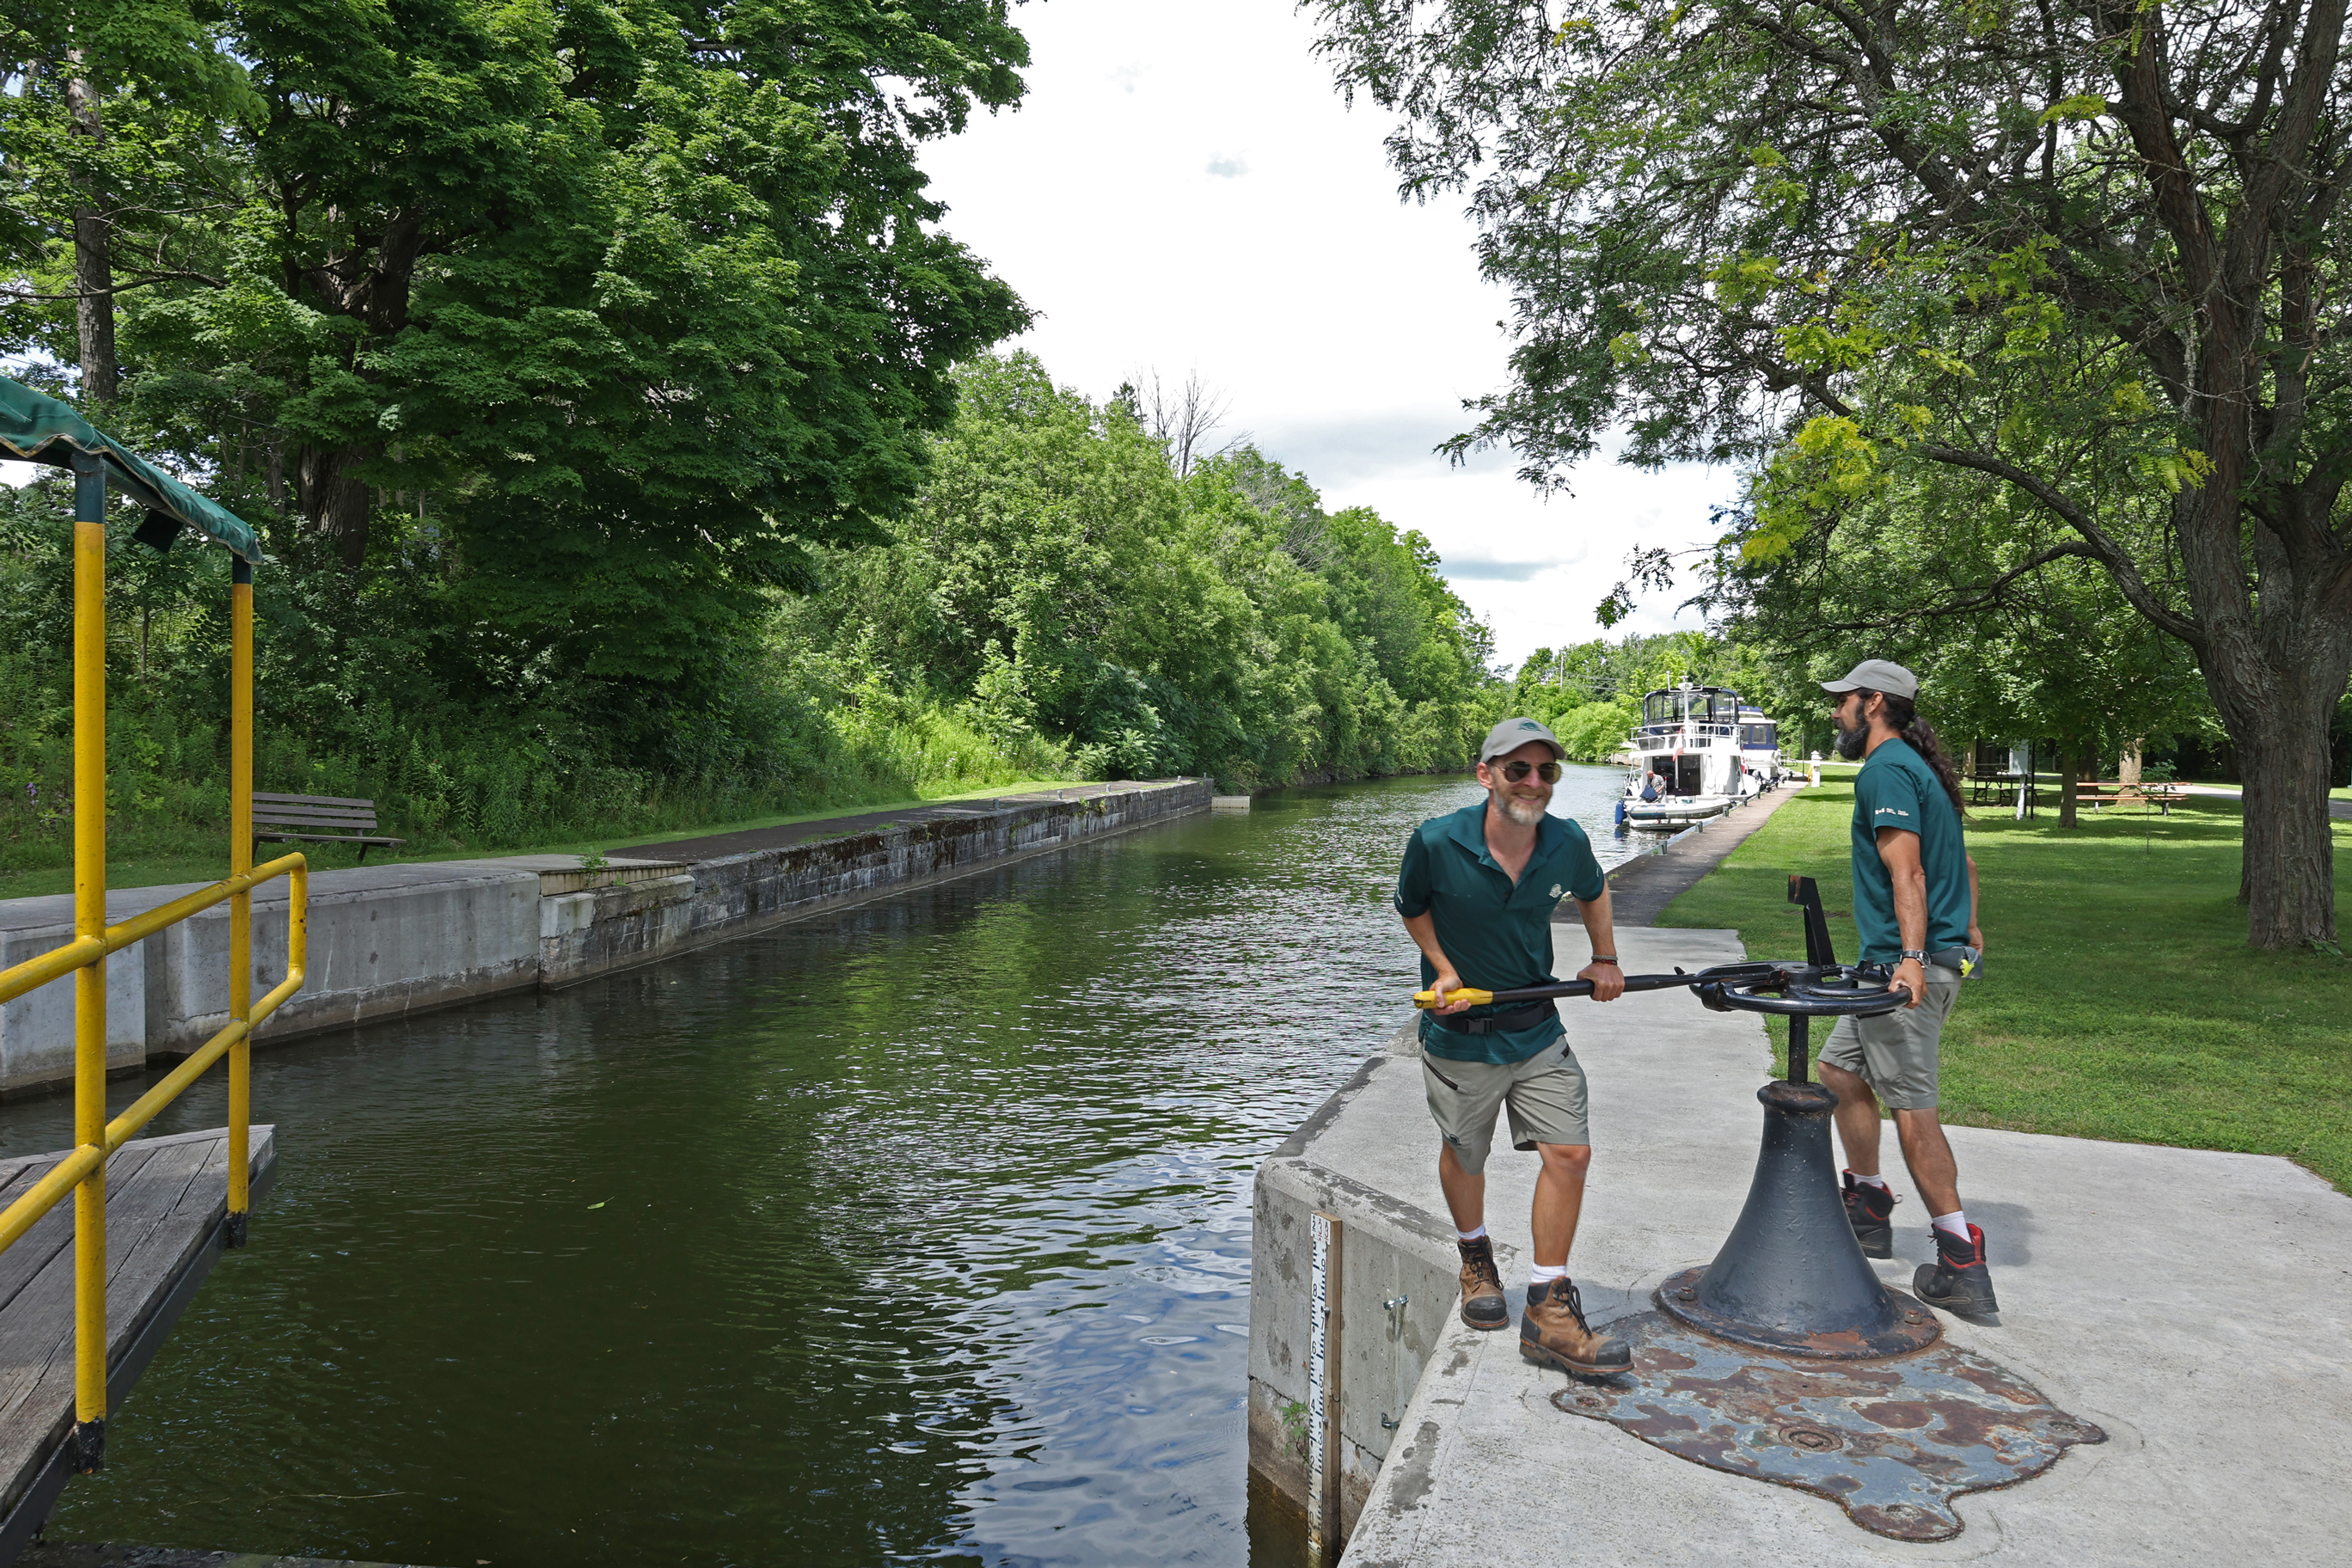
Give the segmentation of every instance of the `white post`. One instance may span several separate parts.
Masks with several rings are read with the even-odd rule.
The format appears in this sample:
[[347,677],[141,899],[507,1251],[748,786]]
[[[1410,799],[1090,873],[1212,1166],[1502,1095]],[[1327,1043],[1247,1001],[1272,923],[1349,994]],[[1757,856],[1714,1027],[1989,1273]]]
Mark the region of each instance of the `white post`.
[[1318,1568],[1337,1563],[1341,1544],[1339,1494],[1339,1315],[1336,1310],[1341,1249],[1341,1221],[1318,1210],[1311,1215],[1307,1417],[1307,1521],[1309,1563]]

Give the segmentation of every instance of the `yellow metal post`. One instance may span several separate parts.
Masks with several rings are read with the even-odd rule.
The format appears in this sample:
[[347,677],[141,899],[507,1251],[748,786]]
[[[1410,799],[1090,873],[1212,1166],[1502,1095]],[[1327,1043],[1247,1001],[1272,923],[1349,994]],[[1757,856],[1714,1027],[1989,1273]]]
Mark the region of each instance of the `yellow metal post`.
[[[95,456],[76,452],[74,554],[75,935],[103,940],[106,927],[106,742],[105,474]],[[75,1189],[75,1329],[79,1469],[92,1472],[101,1462],[107,1404],[106,1202],[104,1162],[100,1158]],[[75,1139],[77,1145],[103,1147],[106,1123],[106,967],[102,959],[76,970]]]
[[[239,557],[234,560],[231,595],[230,877],[241,877],[252,869],[253,616],[252,565]],[[249,1204],[250,1034],[239,1036],[228,1050],[228,1120],[229,1162],[226,1243],[232,1247],[245,1245]],[[250,1020],[252,971],[250,891],[239,891],[230,901],[229,1011],[233,1023]]]

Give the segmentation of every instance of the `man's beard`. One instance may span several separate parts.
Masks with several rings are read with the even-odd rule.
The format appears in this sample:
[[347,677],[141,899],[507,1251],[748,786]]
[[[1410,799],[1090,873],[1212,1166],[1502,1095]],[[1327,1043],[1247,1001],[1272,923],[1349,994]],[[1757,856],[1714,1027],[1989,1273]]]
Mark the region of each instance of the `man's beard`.
[[1847,730],[1841,722],[1838,726],[1834,748],[1840,757],[1848,761],[1861,760],[1865,752],[1870,731],[1868,722],[1864,718],[1856,729]]
[[1497,806],[1508,820],[1521,826],[1532,826],[1539,825],[1547,814],[1548,801],[1538,800],[1529,801],[1498,791],[1496,796]]

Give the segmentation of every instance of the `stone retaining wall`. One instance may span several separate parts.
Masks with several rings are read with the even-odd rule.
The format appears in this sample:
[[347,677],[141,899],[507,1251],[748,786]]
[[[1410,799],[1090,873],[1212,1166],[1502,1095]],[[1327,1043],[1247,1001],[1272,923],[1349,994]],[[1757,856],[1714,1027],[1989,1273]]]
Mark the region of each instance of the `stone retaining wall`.
[[[314,873],[310,883],[308,983],[256,1035],[266,1042],[450,1005],[530,987],[567,985],[771,926],[1207,809],[1213,784],[1202,779],[1129,784],[1084,798],[1011,797],[941,816],[951,805],[926,808],[927,819],[685,865],[621,861],[589,874],[569,855],[379,866]],[[109,1069],[120,1074],[191,1052],[226,1023],[228,910],[224,903],[113,955],[108,962]],[[69,975],[0,1006],[0,1097],[47,1090],[70,1083],[74,982]],[[71,940],[72,897],[60,896],[0,901],[0,967],[9,967]],[[285,974],[287,896],[283,881],[268,884],[254,898],[254,995],[260,996]],[[196,884],[110,892],[108,920],[115,923],[197,889]]]

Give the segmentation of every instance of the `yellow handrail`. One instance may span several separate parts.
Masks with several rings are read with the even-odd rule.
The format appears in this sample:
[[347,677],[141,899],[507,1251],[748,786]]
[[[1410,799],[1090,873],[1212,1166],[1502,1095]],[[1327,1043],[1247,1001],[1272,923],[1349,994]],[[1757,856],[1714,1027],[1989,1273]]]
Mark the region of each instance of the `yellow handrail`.
[[279,858],[242,876],[225,879],[106,929],[101,938],[80,938],[0,973],[0,1003],[4,1003],[121,950],[201,911],[298,868],[307,869],[306,856],[298,852]]
[[[102,1144],[83,1144],[68,1153],[46,1176],[0,1213],[0,1251],[15,1242],[105,1157],[118,1149],[239,1041],[243,1040],[303,984],[307,961],[307,861],[301,853],[279,858],[243,878],[226,880],[164,909],[190,905],[176,919],[213,906],[242,889],[283,875],[289,877],[289,960],[286,979],[253,1007],[249,1018],[235,1019],[105,1127]],[[106,952],[117,951],[169,921],[139,928],[163,910],[108,931]],[[7,972],[9,978],[47,959],[52,953]],[[0,993],[0,1001],[19,992]]]
[[[250,1037],[304,983],[307,962],[308,866],[300,852],[252,867],[253,616],[251,563],[233,560],[230,596],[229,877],[117,925],[106,925],[106,479],[95,457],[74,452],[74,936],[64,945],[0,973],[0,1004],[71,974],[75,986],[75,1146],[0,1215],[0,1250],[20,1239],[69,1192],[74,1194],[76,1423],[70,1441],[74,1468],[86,1473],[100,1467],[108,1405],[106,1160],[224,1056],[228,1060],[229,1169],[223,1239],[241,1247],[249,1203]],[[230,905],[228,1024],[121,1113],[106,1120],[106,957],[225,900]],[[251,1002],[251,895],[254,888],[280,875],[289,879],[287,976],[257,1004]]]

